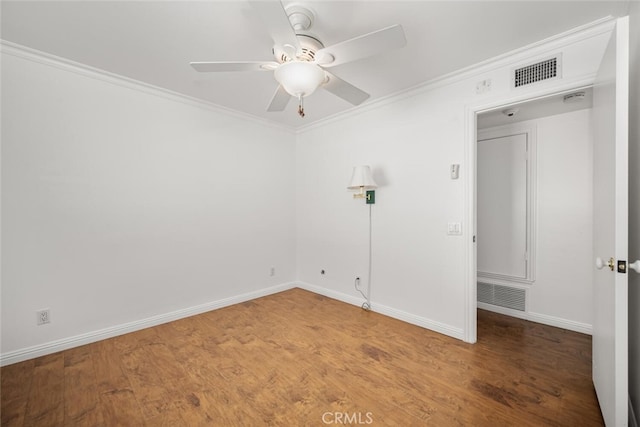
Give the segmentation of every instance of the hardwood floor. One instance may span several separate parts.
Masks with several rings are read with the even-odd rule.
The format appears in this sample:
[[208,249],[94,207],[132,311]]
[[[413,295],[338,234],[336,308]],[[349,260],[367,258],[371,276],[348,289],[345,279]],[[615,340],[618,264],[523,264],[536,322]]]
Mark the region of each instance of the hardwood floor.
[[1,426],[258,426],[262,425],[311,426],[334,425],[529,426],[603,426],[591,380],[591,337],[480,310],[478,316],[478,344],[472,345],[411,325],[296,288],[286,292],[1,368]]

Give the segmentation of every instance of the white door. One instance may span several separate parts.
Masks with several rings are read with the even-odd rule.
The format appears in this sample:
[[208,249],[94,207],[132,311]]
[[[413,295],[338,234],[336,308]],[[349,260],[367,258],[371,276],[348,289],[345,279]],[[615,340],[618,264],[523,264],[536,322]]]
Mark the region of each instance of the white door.
[[483,139],[479,135],[477,149],[477,225],[478,246],[477,253],[477,268],[479,276],[493,276],[505,279],[527,279],[527,216],[528,202],[527,179],[527,156],[528,146],[526,133],[518,133],[508,135]]
[[628,73],[628,17],[618,20],[600,67],[593,96],[594,148],[594,257],[596,257],[594,279],[593,358],[593,380],[601,409],[606,425],[610,427],[628,425],[628,338],[627,268],[619,271],[618,263],[627,261],[628,241]]

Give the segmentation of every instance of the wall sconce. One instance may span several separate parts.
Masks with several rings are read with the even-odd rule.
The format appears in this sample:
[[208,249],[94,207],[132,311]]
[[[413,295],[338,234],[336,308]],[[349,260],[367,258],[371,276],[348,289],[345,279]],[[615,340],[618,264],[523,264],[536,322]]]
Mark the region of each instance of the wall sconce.
[[365,198],[367,204],[375,204],[375,191],[373,191],[377,186],[372,176],[371,170],[369,166],[354,166],[350,183],[347,190],[359,191],[352,196],[355,198]]

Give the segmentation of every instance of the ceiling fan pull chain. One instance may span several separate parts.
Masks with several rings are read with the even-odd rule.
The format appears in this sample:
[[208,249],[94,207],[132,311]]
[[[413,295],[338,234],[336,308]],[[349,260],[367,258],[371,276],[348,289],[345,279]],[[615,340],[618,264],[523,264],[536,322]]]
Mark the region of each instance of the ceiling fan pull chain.
[[298,113],[300,116],[301,117],[305,117],[304,109],[303,104],[303,96],[301,95],[299,95],[299,102]]

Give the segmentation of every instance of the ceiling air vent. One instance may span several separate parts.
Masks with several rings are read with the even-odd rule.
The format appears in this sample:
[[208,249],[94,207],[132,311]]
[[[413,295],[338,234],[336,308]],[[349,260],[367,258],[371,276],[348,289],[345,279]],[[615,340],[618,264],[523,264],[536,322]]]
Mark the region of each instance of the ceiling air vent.
[[556,78],[560,76],[560,56],[558,56],[532,64],[518,68],[513,71],[513,87],[516,88],[542,81]]

